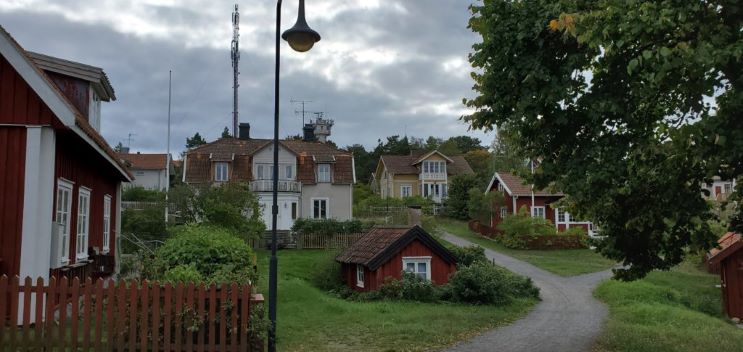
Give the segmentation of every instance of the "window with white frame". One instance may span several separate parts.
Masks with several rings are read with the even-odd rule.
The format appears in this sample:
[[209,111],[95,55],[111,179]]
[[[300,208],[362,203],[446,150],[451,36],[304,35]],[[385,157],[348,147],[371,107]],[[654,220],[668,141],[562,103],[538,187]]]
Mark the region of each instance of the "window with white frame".
[[229,181],[229,167],[228,163],[224,162],[217,162],[215,163],[215,167],[214,180],[217,182],[225,182]]
[[105,195],[104,198],[103,221],[103,242],[102,249],[103,253],[108,253],[110,249],[110,236],[111,220],[110,222],[111,216],[111,195]]
[[412,196],[412,185],[402,185],[400,188],[400,193],[403,198]]
[[427,256],[425,257],[403,257],[402,260],[403,271],[414,274],[419,277],[427,280],[431,280],[431,257]]
[[90,189],[81,187],[79,191],[78,200],[77,228],[76,245],[76,260],[83,260],[88,258],[89,221],[90,203]]
[[329,217],[328,212],[328,208],[329,198],[313,198],[312,201],[313,211],[313,215],[312,213],[314,219],[326,219]]
[[532,217],[535,217],[546,218],[545,209],[545,207],[543,206],[536,206],[532,207]]
[[727,194],[732,193],[732,183],[724,183],[723,188],[725,193]]
[[285,165],[284,167],[285,171],[284,172],[284,176],[286,180],[292,180],[294,177],[293,169],[293,165]]
[[59,238],[59,243],[57,257],[57,264],[61,266],[69,263],[70,224],[70,214],[72,202],[72,184],[63,180],[58,180],[56,200],[56,223],[60,226],[58,234]]
[[364,269],[362,265],[361,264],[357,264],[356,269],[356,286],[363,288],[364,286]]
[[555,209],[556,213],[557,213],[556,222],[559,223],[566,223],[567,218],[566,213],[562,208],[559,208]]
[[446,166],[444,161],[424,161],[422,166],[423,172],[424,173],[432,173],[436,174],[441,173],[445,173],[446,171]]
[[317,169],[317,182],[320,183],[324,183],[331,182],[331,175],[330,164],[318,164]]
[[442,197],[447,197],[448,195],[448,185],[446,184],[441,184],[441,193]]
[[502,191],[500,192],[504,191],[504,187],[502,183],[498,183],[497,187],[498,191]]
[[508,208],[504,206],[503,205],[500,209],[500,215],[501,219],[505,218],[508,214]]

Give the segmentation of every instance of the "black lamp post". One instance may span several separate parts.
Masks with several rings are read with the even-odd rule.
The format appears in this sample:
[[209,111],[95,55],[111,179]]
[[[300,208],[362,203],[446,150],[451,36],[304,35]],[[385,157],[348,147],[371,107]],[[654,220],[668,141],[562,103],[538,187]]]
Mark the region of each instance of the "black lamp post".
[[[276,318],[277,296],[277,260],[276,253],[277,249],[278,181],[279,117],[279,83],[280,61],[280,42],[281,8],[282,0],[277,0],[276,15],[275,64],[275,84],[274,117],[273,158],[272,216],[271,253],[269,268],[269,317],[271,324],[268,340],[268,351],[276,352]],[[305,19],[304,0],[299,0],[298,18],[294,26],[283,33],[282,38],[288,42],[291,48],[299,52],[309,51],[315,43],[321,39],[319,34],[308,26]]]

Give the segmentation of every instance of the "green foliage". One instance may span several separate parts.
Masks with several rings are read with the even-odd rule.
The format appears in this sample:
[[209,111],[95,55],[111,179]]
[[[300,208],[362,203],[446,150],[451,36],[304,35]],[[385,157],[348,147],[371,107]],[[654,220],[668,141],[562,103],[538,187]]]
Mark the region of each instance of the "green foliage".
[[366,299],[389,299],[406,300],[422,302],[433,302],[437,301],[439,296],[438,289],[433,283],[412,273],[403,272],[400,280],[388,276],[377,291],[370,292],[366,295]]
[[587,236],[587,231],[585,228],[581,227],[572,227],[564,231],[556,233],[559,235],[574,236],[583,236],[583,237]]
[[478,220],[483,224],[490,225],[490,221],[494,210],[499,209],[501,204],[504,202],[504,197],[502,193],[498,192],[492,192],[484,193],[482,189],[473,188],[468,191],[469,200],[468,201],[468,214],[470,219]]
[[[124,234],[133,234],[138,238],[145,242],[159,241],[163,241],[168,237],[166,229],[166,225],[164,216],[165,210],[162,204],[147,206],[142,209],[133,209],[131,208],[122,210],[122,225],[121,229]],[[128,241],[121,241],[123,253],[133,253],[139,249]]]
[[739,64],[743,51],[740,32],[743,22],[738,2],[677,2],[540,0],[524,2],[497,0],[473,5],[469,27],[482,37],[470,57],[478,97],[464,101],[475,112],[462,118],[474,128],[491,129],[496,126],[507,126],[514,133],[525,156],[542,161],[532,180],[538,188],[553,184],[571,197],[578,216],[597,222],[606,238],[597,245],[604,255],[627,264],[615,274],[625,280],[639,279],[654,269],[667,269],[683,260],[685,247],[710,248],[716,239],[706,222],[713,216],[701,195],[701,185],[715,176],[733,180],[743,174],[743,144],[738,142],[743,120],[743,66]]
[[531,279],[514,274],[505,269],[493,265],[485,261],[477,261],[469,266],[459,268],[450,278],[449,283],[452,301],[475,304],[489,304],[502,305],[507,304],[516,298],[539,298],[539,289],[534,286]]
[[469,200],[471,196],[470,190],[474,189],[476,190],[480,179],[475,175],[462,174],[452,177],[449,184],[448,198],[445,201],[446,211],[448,216],[459,220],[467,220],[469,217]]
[[192,267],[208,282],[212,277],[221,278],[233,278],[229,272],[238,272],[249,276],[244,278],[243,282],[249,279],[255,280],[256,278],[250,270],[255,266],[255,255],[246,242],[227,229],[211,225],[184,225],[171,228],[172,236],[156,252],[153,264],[145,269],[145,276],[150,279],[157,279],[166,278],[167,271],[172,271],[170,278],[180,275],[189,275],[189,269],[182,266]]
[[247,183],[226,183],[219,186],[206,186],[195,188],[188,185],[180,185],[171,189],[169,195],[171,207],[179,213],[179,220],[186,223],[201,223],[219,226],[235,232],[247,239],[258,238],[265,230],[265,226],[261,218],[261,213],[257,197],[249,189]]
[[356,219],[342,221],[334,219],[311,219],[301,218],[296,220],[291,228],[292,232],[299,233],[324,234],[329,235],[340,233],[357,233],[362,232],[370,227],[365,224],[361,221]]
[[329,291],[334,291],[345,287],[342,282],[341,264],[334,260],[338,253],[334,251],[326,251],[322,257],[313,265],[314,267],[310,280],[314,286],[322,290]]
[[124,189],[122,193],[122,201],[154,202],[161,202],[165,200],[165,193],[161,191],[157,190],[151,190],[138,186],[130,187]]
[[488,260],[485,254],[483,247],[475,245],[464,247],[453,245],[451,245],[446,248],[454,255],[458,267],[464,267],[469,266],[477,262],[487,262]]
[[162,280],[164,282],[168,282],[174,284],[181,282],[185,283],[189,282],[200,283],[204,282],[204,278],[194,265],[190,264],[180,264],[176,266],[171,268],[170,268],[163,273]]
[[477,186],[483,189],[486,187],[488,182],[492,176],[494,171],[492,167],[492,163],[493,157],[487,149],[477,149],[466,152],[463,156],[476,175],[478,181]]
[[231,138],[232,136],[229,129],[225,126],[221,134],[221,138]]
[[548,236],[557,234],[555,227],[548,220],[538,217],[532,217],[527,211],[525,206],[523,206],[516,215],[507,216],[496,228],[503,233],[497,238],[503,245],[509,248],[526,249],[526,244],[522,236]]
[[186,139],[186,143],[185,145],[186,149],[190,149],[207,143],[203,138],[197,131],[192,137],[187,137]]

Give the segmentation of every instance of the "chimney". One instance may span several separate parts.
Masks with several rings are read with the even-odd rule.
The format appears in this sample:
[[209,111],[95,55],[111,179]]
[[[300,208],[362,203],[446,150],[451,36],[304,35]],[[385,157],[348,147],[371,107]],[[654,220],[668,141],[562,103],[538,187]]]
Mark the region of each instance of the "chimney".
[[306,124],[303,128],[303,140],[307,142],[309,142],[316,141],[315,132],[314,134],[315,128],[316,127],[312,124]]
[[250,138],[250,124],[248,123],[239,123],[239,139],[245,140],[249,140]]

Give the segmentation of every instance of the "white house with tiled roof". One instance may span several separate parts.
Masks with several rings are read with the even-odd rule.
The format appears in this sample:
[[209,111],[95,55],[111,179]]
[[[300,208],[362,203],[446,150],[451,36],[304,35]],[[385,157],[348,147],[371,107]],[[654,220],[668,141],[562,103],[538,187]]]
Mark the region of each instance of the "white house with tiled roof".
[[[304,218],[350,220],[352,216],[353,185],[355,181],[355,169],[352,154],[325,143],[299,140],[281,140],[279,144],[278,193],[278,207],[277,230],[289,230],[297,218]],[[190,185],[217,184],[225,182],[249,182],[251,191],[257,194],[263,211],[263,218],[267,228],[271,230],[271,213],[273,182],[273,141],[268,139],[253,139],[247,138],[223,138],[188,151],[184,157],[183,181]]]

